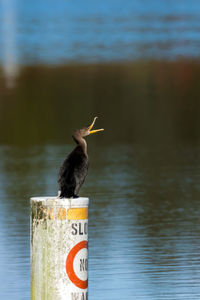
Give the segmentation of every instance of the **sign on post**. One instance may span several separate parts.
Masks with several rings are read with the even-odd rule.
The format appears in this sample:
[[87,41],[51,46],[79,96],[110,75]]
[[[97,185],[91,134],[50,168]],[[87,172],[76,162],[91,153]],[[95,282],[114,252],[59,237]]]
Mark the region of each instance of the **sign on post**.
[[60,199],[56,197],[38,197],[36,198],[31,198],[31,300],[88,300],[88,210],[89,198],[64,199]]

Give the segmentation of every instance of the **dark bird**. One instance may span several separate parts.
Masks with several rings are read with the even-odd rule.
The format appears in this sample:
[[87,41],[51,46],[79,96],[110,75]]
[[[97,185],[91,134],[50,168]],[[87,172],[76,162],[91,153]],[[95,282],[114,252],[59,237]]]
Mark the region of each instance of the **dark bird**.
[[58,178],[59,190],[59,198],[78,198],[78,193],[87,175],[89,162],[88,158],[87,149],[87,144],[84,137],[97,132],[105,130],[103,129],[92,130],[93,127],[97,118],[95,117],[91,125],[75,131],[72,136],[74,140],[77,144],[76,148],[70,153],[64,161],[60,169]]

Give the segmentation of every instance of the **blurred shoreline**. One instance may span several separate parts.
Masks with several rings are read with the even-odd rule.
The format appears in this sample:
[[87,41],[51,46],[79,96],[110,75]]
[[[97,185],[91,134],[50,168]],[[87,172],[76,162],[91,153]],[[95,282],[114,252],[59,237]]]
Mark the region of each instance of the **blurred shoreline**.
[[99,125],[107,128],[106,134],[99,139],[109,143],[116,142],[146,142],[167,143],[171,141],[199,141],[200,137],[199,124],[200,104],[198,99],[200,94],[200,61],[195,59],[187,60],[180,59],[175,61],[160,60],[141,60],[130,62],[84,64],[54,65],[37,65],[21,67],[12,89],[7,87],[5,78],[1,75],[0,80],[1,99],[0,108],[0,143],[10,144],[43,144],[48,142],[59,143],[70,141],[71,134],[77,126],[86,125],[95,115],[99,115]]

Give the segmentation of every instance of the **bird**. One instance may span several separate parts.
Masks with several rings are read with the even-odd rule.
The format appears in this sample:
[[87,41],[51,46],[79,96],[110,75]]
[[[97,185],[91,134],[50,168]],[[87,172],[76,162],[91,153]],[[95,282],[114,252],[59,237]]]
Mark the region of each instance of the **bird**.
[[103,128],[101,129],[92,130],[93,127],[96,121],[97,117],[95,117],[91,125],[85,127],[77,130],[73,133],[72,137],[77,145],[74,149],[66,158],[60,168],[58,176],[59,198],[79,198],[78,194],[81,187],[86,177],[88,172],[89,160],[87,150],[87,144],[84,138],[85,137],[94,133],[99,132],[104,130]]

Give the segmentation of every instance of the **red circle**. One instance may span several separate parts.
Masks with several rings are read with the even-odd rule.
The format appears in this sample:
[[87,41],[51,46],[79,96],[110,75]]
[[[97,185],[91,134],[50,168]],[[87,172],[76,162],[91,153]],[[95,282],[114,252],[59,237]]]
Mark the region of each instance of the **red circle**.
[[66,264],[66,271],[70,280],[78,287],[82,289],[86,289],[88,286],[88,279],[84,281],[78,278],[74,271],[73,264],[75,257],[80,250],[84,248],[87,248],[88,250],[88,242],[86,241],[81,241],[72,248],[67,257]]

